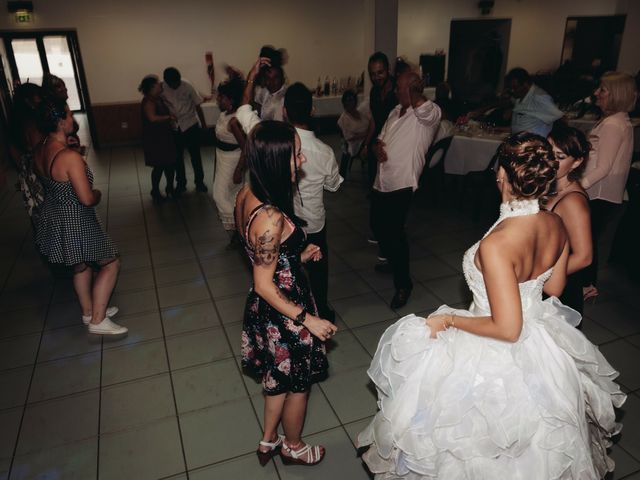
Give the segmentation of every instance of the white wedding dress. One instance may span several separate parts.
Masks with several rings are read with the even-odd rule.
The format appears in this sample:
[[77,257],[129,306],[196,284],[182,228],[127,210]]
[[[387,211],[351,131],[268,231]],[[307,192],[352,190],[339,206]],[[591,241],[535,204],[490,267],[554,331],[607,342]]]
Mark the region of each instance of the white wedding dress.
[[[575,327],[580,321],[580,315],[553,297],[542,301],[542,286],[551,274],[550,270],[536,278],[519,284],[524,322],[519,341],[511,343],[474,335],[454,328],[446,329],[433,340],[423,318],[408,315],[389,327],[382,336],[368,373],[377,387],[379,412],[359,437],[359,447],[371,445],[363,457],[376,479],[508,480],[599,479],[614,468],[614,463],[607,455],[610,437],[620,431],[621,425],[615,422],[614,406],[619,407],[627,398],[613,380],[618,375],[596,347]],[[473,262],[479,241],[464,254],[463,265],[465,279],[474,296],[469,311],[442,306],[433,314],[454,314],[458,316],[490,316],[490,308],[482,275]],[[500,218],[487,234],[504,218],[538,213],[538,201],[516,201],[502,205]]]

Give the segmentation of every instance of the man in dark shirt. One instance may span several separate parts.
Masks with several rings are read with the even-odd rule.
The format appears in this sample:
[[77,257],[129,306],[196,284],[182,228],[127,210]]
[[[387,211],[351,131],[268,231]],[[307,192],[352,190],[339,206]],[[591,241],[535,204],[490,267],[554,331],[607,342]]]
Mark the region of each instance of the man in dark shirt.
[[395,83],[394,79],[390,74],[389,62],[387,56],[381,52],[376,52],[370,56],[368,63],[368,71],[372,86],[370,93],[370,108],[375,128],[370,137],[366,138],[364,144],[368,154],[368,171],[369,187],[372,187],[376,175],[377,167],[377,161],[371,150],[371,143],[376,140],[380,132],[390,113],[398,103],[395,91]]

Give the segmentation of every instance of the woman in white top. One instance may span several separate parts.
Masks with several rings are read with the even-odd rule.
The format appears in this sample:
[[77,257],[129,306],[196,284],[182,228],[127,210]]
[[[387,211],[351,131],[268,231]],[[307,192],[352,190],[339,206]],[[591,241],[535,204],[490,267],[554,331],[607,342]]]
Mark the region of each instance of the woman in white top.
[[633,151],[633,131],[628,114],[635,106],[637,92],[634,79],[629,74],[618,72],[607,72],[602,77],[599,87],[595,92],[596,104],[602,111],[604,116],[590,132],[589,140],[593,146],[582,181],[582,185],[589,196],[592,222],[593,254],[592,265],[585,270],[584,295],[585,300],[597,296],[598,292],[596,287],[598,259],[597,241],[609,221],[613,217],[622,202]]
[[216,143],[216,162],[213,189],[213,197],[217,207],[219,216],[224,228],[230,234],[232,245],[236,241],[237,235],[235,230],[234,211],[235,200],[236,196],[244,184],[244,161],[242,157],[242,150],[246,137],[240,125],[235,117],[237,108],[241,101],[245,83],[239,77],[235,77],[219,85],[217,100],[221,113],[217,121],[215,129]]
[[369,107],[358,108],[358,103],[357,94],[352,90],[346,90],[342,97],[342,103],[344,110],[337,122],[345,142],[346,150],[343,154],[340,165],[340,175],[345,179],[350,163],[351,159],[362,154],[364,140],[374,128]]

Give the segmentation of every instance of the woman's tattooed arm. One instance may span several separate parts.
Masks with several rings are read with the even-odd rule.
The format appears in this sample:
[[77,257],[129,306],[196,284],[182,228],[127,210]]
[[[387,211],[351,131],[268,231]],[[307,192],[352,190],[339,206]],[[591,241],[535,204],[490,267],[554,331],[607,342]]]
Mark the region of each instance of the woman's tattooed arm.
[[280,244],[275,238],[269,229],[267,230],[257,237],[255,252],[254,264],[258,266],[270,266],[277,260],[279,252]]
[[283,220],[283,215],[275,208],[269,206],[264,208],[267,218],[265,224],[261,229],[262,233],[258,233],[255,240],[255,253],[254,264],[260,266],[271,266],[278,258],[280,246],[280,239],[282,234]]
[[273,207],[265,207],[262,213],[257,217],[251,229],[256,233],[251,235],[254,248],[253,271],[255,291],[276,309],[288,317],[293,318],[300,313],[300,307],[290,300],[279,288],[274,281],[274,276],[277,266],[283,231],[285,225],[282,213]]

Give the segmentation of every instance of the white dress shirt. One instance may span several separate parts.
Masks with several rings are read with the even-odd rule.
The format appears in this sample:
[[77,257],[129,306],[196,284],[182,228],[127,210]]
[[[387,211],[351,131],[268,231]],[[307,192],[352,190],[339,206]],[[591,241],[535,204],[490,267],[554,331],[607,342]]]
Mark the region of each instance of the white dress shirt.
[[372,121],[368,104],[363,104],[358,109],[360,116],[358,120],[345,111],[341,115],[338,120],[337,123],[348,146],[348,151],[351,156],[357,155],[361,147],[368,130],[370,121]]
[[599,199],[618,204],[622,203],[627,179],[629,174],[633,150],[633,129],[628,114],[624,112],[618,112],[601,120],[590,132],[588,138],[592,146],[581,183],[587,192],[591,200]]
[[269,90],[263,87],[256,87],[254,94],[254,101],[261,105],[260,116],[262,120],[272,120],[283,121],[283,114],[284,98],[286,91],[286,85],[283,85],[279,90],[271,94]]
[[401,115],[402,106],[398,105],[392,110],[387,119],[378,138],[385,143],[385,149],[387,156],[387,161],[378,163],[377,173],[373,188],[380,192],[390,192],[410,187],[415,191],[418,186],[418,181],[425,164],[425,155],[432,142],[439,125],[441,114],[440,108],[430,100],[426,100],[423,104],[416,108],[408,107],[403,115]]
[[195,109],[203,102],[203,99],[188,81],[182,80],[179,86],[174,90],[165,83],[163,85],[162,97],[167,104],[171,112],[177,119],[177,124],[181,131],[184,131],[200,123]]
[[325,227],[326,214],[324,204],[324,190],[336,192],[344,180],[339,173],[339,169],[333,149],[318,139],[312,131],[296,128],[301,141],[301,150],[307,161],[301,165],[302,174],[298,183],[299,194],[294,196],[294,210],[297,215],[308,223],[304,230],[308,233],[317,233]]

